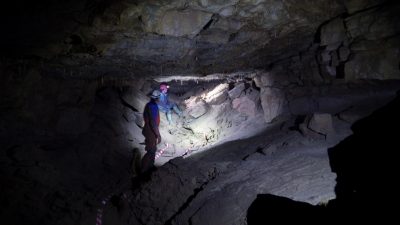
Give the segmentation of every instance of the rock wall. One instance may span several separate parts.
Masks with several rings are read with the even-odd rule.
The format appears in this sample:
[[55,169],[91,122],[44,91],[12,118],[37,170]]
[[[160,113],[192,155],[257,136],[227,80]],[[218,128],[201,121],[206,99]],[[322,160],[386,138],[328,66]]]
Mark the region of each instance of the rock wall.
[[[94,210],[103,198],[113,190],[124,187],[132,174],[131,162],[138,150],[141,139],[141,129],[134,123],[140,116],[132,108],[137,106],[124,105],[120,97],[124,90],[113,88],[113,81],[74,79],[70,77],[58,77],[48,73],[40,66],[22,62],[2,62],[0,69],[2,80],[0,87],[0,118],[0,157],[1,165],[0,172],[2,179],[0,200],[1,204],[0,217],[9,224],[80,224],[91,224],[94,220]],[[141,82],[121,82],[119,86],[127,83],[139,85]]]
[[322,71],[334,77],[343,77],[347,80],[362,79],[399,79],[400,76],[399,63],[400,54],[398,48],[400,41],[399,33],[400,27],[397,21],[400,19],[398,12],[400,8],[398,4],[388,3],[389,4],[380,5],[365,9],[359,9],[360,11],[341,18],[337,18],[331,21],[321,27],[320,40],[321,51],[318,52],[320,65],[326,66]]
[[[261,72],[256,81],[262,92],[261,98],[266,122],[270,122],[279,115],[287,113],[296,114],[302,114],[313,111],[331,112],[336,113],[344,108],[333,111],[332,107],[328,106],[329,102],[342,102],[343,108],[350,104],[351,94],[351,85],[346,86],[345,82],[350,83],[365,79],[374,80],[387,80],[400,79],[400,53],[399,49],[400,39],[399,33],[400,27],[397,21],[400,19],[398,13],[400,6],[393,1],[346,1],[347,13],[324,22],[319,28],[314,41],[307,50],[301,51],[295,55],[276,62],[265,73]],[[330,97],[328,102],[324,95],[337,95],[329,92],[335,88],[329,88],[337,85],[341,86],[340,91],[343,95],[347,91],[348,99],[334,99]]]
[[20,133],[39,132],[39,134],[56,133],[61,135],[66,134],[71,134],[78,135],[87,131],[91,123],[89,116],[94,104],[94,98],[97,86],[95,82],[88,82],[84,80],[73,80],[47,76],[43,74],[40,67],[22,63],[20,64],[6,65],[1,68],[1,72],[3,80],[1,85],[2,105],[4,108],[1,113],[8,119],[2,120],[2,135],[8,135],[12,136]]

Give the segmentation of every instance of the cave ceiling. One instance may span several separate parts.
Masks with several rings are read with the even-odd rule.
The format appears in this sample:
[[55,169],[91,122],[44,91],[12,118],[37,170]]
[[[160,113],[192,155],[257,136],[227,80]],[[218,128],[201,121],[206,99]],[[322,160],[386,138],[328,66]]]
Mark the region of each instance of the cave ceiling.
[[134,0],[109,1],[105,0],[69,1],[46,1],[23,3],[17,0],[7,13],[4,26],[7,31],[1,46],[3,54],[15,57],[30,56],[50,61],[59,66],[74,68],[105,68],[124,69],[139,74],[161,75],[166,74],[204,74],[230,72],[241,70],[263,68],[277,60],[294,55],[309,48],[313,41],[319,26],[323,23],[346,12],[342,1],[298,0],[150,0],[146,1]]

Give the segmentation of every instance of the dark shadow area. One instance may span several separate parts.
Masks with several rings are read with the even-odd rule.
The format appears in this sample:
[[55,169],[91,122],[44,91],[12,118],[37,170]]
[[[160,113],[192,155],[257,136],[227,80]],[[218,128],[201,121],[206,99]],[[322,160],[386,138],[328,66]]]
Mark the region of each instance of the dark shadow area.
[[266,194],[257,196],[256,200],[252,203],[247,212],[248,225],[265,224],[270,221],[297,221],[312,222],[316,217],[328,219],[319,222],[338,223],[352,221],[373,221],[388,222],[396,219],[398,196],[397,174],[398,168],[397,158],[400,138],[398,130],[400,126],[400,92],[398,92],[397,97],[385,106],[377,110],[369,116],[354,123],[352,127],[354,134],[328,150],[330,165],[333,172],[337,174],[337,183],[335,187],[336,199],[331,200],[325,206],[315,206],[302,202],[298,202],[285,198]]
[[273,221],[279,221],[281,225],[286,223],[284,222],[290,222],[294,220],[300,220],[306,222],[317,222],[315,215],[322,215],[326,213],[326,209],[321,206],[314,206],[310,204],[303,202],[294,201],[288,198],[273,195],[269,194],[258,194],[257,197],[248,209],[247,214],[247,225],[258,225],[267,224]]
[[385,106],[379,109],[367,117],[356,122],[352,127],[354,134],[350,136],[328,151],[332,171],[337,174],[337,183],[335,188],[336,198],[329,202],[328,206],[331,211],[342,216],[348,216],[356,219],[358,218],[387,220],[391,218],[395,218],[394,212],[396,207],[392,207],[398,200],[396,180],[398,168],[397,158],[399,147],[400,107],[400,97],[398,92],[396,98]]

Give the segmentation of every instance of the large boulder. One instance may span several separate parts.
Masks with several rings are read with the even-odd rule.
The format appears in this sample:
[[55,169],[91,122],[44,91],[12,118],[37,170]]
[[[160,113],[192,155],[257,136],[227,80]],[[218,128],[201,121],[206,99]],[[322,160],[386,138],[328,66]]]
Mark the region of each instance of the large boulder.
[[343,19],[339,18],[338,18],[331,21],[327,24],[321,27],[321,45],[323,46],[332,45],[336,45],[338,46],[346,37],[346,30],[345,28]]
[[216,105],[220,104],[226,100],[227,98],[228,93],[228,89],[229,85],[225,83],[217,85],[214,89],[213,89],[210,91],[203,94],[202,97],[205,101],[208,104],[212,105]]
[[256,103],[253,101],[247,96],[244,96],[237,98],[232,101],[232,107],[240,113],[244,114],[248,116],[255,116],[256,112]]
[[235,87],[228,92],[229,97],[232,99],[234,99],[240,96],[241,94],[245,89],[245,85],[244,83],[240,83],[236,85],[235,86]]
[[314,113],[311,118],[308,124],[308,128],[315,132],[316,132],[325,136],[326,137],[330,137],[335,134],[335,131],[333,127],[332,118],[330,114],[324,113]]
[[185,101],[187,113],[194,118],[196,118],[196,119],[202,116],[208,112],[209,108],[209,106],[202,98],[198,97],[194,97]]
[[264,112],[264,116],[265,122],[269,123],[283,112],[284,106],[286,104],[285,95],[282,89],[265,87],[261,89],[261,91],[260,96],[262,108]]

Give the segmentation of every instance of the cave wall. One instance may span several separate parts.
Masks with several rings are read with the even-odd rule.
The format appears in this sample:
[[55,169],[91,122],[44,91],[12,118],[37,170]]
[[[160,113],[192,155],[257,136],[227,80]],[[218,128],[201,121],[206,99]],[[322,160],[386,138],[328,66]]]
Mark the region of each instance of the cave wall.
[[[26,64],[22,62],[11,65],[4,65],[1,69],[1,73],[3,80],[1,85],[2,103],[4,107],[2,111],[5,120],[2,120],[2,135],[10,136],[38,132],[38,134],[50,134],[54,132],[58,134],[73,134],[77,135],[86,131],[91,123],[89,116],[94,104],[94,98],[97,86],[96,82],[90,82],[83,80],[79,80],[51,77],[44,74],[39,67]],[[16,127],[10,127],[11,125]]]
[[[362,80],[398,80],[400,76],[400,54],[399,47],[400,41],[398,19],[399,4],[389,1],[384,4],[373,3],[366,1],[346,1],[347,13],[324,22],[316,32],[314,42],[310,44],[309,48],[283,60],[278,60],[262,73],[258,74],[256,81],[262,92],[261,98],[266,122],[270,122],[280,114],[304,114],[314,111],[337,113],[349,106],[354,99],[361,96],[351,90],[353,84],[367,83]],[[339,94],[349,96],[345,99],[339,100],[332,97]],[[333,86],[340,86],[338,90],[333,91]],[[373,96],[375,94],[371,93],[367,95]],[[338,108],[337,102],[342,106]]]
[[63,77],[53,76],[45,71],[39,64],[33,64],[29,61],[9,61],[2,64],[0,74],[2,79],[0,90],[1,119],[0,124],[0,159],[1,163],[0,174],[2,180],[0,200],[0,217],[9,224],[84,224],[93,223],[95,214],[93,210],[99,203],[100,199],[109,194],[113,190],[123,187],[135,171],[131,163],[138,152],[137,148],[142,141],[141,130],[135,123],[136,113],[121,101],[121,94],[124,90],[119,87],[140,83],[139,81],[129,80],[118,81],[105,79],[95,80],[74,79],[69,76]]
[[[199,51],[199,47],[184,44],[193,41],[215,49],[213,44],[219,33],[210,32],[223,28],[235,36],[233,40],[219,43],[221,49],[213,53],[216,58],[215,65],[221,59],[228,61],[230,56],[234,57],[234,64],[244,70],[254,70],[256,84],[261,90],[261,98],[266,122],[270,122],[280,114],[301,114],[313,111],[329,111],[329,105],[323,106],[326,99],[321,97],[331,94],[329,87],[333,85],[342,85],[343,92],[351,96],[351,91],[344,90],[353,82],[364,79],[390,80],[399,78],[399,35],[398,14],[399,4],[395,1],[354,1],[334,2],[324,8],[317,4],[309,9],[311,14],[295,23],[309,24],[306,30],[297,30],[293,24],[288,33],[315,30],[307,35],[312,39],[299,37],[302,45],[296,45],[289,36],[279,35],[265,46],[283,47],[273,51],[266,47],[261,49],[258,41],[268,37],[244,25],[235,34],[232,23],[236,17],[239,23],[257,20],[257,12],[267,7],[271,12],[280,9],[282,3],[258,1],[190,1],[188,5],[183,1],[146,2],[142,1],[119,1],[114,3],[103,1],[90,1],[70,7],[75,1],[59,5],[41,3],[31,11],[19,1],[15,1],[15,7],[21,7],[20,20],[8,22],[7,28],[12,28],[16,32],[2,36],[10,42],[2,42],[3,52],[0,67],[0,73],[3,81],[1,85],[2,126],[1,134],[7,138],[26,133],[69,135],[78,135],[87,131],[94,120],[90,115],[93,108],[96,90],[100,87],[110,85],[120,86],[129,85],[140,87],[146,79],[167,74],[160,66],[164,62],[174,58],[174,54],[194,50]],[[36,28],[40,29],[34,35],[54,33],[57,46],[64,50],[54,51],[22,33],[32,32]],[[251,61],[253,53],[262,60],[253,65],[247,63],[231,51],[233,47],[239,50],[247,49],[250,43],[258,50],[244,54]],[[300,18],[305,7],[310,5],[284,1],[286,11],[296,13],[294,18]],[[284,23],[286,16],[279,14],[273,24],[266,19],[257,22],[265,29],[278,29]],[[102,40],[108,43],[103,57],[87,51],[90,44],[98,49]],[[59,25],[84,17],[87,21],[75,24],[78,33],[74,34],[67,26],[62,29]],[[38,19],[48,15],[51,20],[61,14],[70,16],[58,18],[58,25],[44,25],[44,20]],[[147,60],[131,60],[129,53],[112,53],[117,47],[124,51],[133,51],[136,56],[142,55]],[[177,17],[187,18],[188,23],[176,28],[171,20]],[[198,30],[213,20],[206,33]],[[51,35],[43,37],[47,44],[53,44]],[[277,58],[264,57],[267,52],[272,55],[283,53]],[[155,67],[157,72],[146,73],[148,66]],[[239,43],[240,37],[247,39],[246,46]],[[127,41],[134,41],[136,45],[123,45]],[[189,9],[203,12],[185,13]],[[31,16],[31,21],[24,26],[19,23],[28,21]],[[263,62],[262,70],[255,64]],[[217,66],[211,70],[225,71]],[[152,64],[148,58],[161,64]],[[123,56],[129,61],[124,65]],[[10,20],[12,11],[6,14]],[[51,55],[45,56],[39,52],[45,52]],[[328,8],[330,13],[322,15]],[[52,28],[64,30],[60,33]],[[27,45],[19,45],[20,41]],[[24,29],[34,24],[30,29]],[[166,58],[161,59],[157,54]]]
[[398,48],[400,41],[399,33],[400,29],[398,22],[399,18],[398,13],[400,5],[392,1],[388,1],[384,4],[364,8],[364,4],[348,6],[347,13],[336,17],[324,22],[319,28],[314,41],[307,50],[299,52],[297,55],[272,64],[272,73],[276,73],[289,74],[300,79],[306,84],[310,82],[317,85],[330,83],[336,79],[344,79],[348,81],[360,79],[399,79],[400,75],[399,64],[400,55]]

